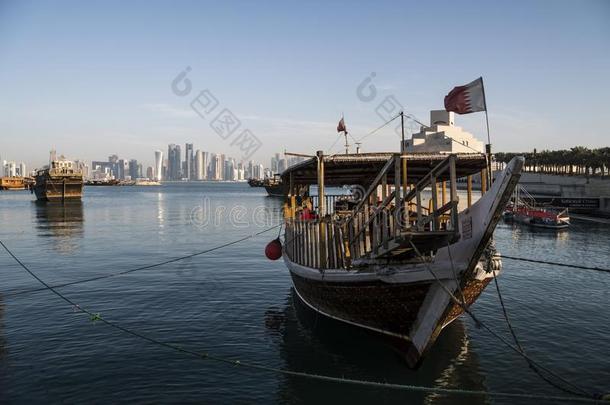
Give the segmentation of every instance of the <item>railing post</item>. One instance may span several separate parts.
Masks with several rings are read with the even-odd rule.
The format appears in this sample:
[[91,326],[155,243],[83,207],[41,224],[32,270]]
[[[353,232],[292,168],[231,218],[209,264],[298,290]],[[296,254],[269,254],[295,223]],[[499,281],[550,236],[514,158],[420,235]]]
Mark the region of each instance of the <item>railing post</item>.
[[318,200],[319,214],[320,218],[326,216],[326,203],[325,199],[324,178],[324,156],[323,151],[317,151],[317,159],[318,163],[317,167],[318,181]]
[[324,180],[324,156],[323,151],[317,151],[318,171],[318,203],[319,211],[318,234],[319,238],[318,242],[319,264],[320,268],[322,269],[326,268],[327,261],[326,230],[324,220],[327,213]]
[[432,204],[432,212],[428,212],[430,213],[428,214],[433,216],[432,221],[432,229],[433,231],[438,230],[437,212],[436,212],[438,208],[438,194],[436,178],[435,176],[431,176]]
[[[396,236],[399,232],[401,222],[399,217],[400,213],[400,208],[401,194],[400,190],[401,186],[401,170],[400,163],[402,159],[400,155],[395,155],[394,164],[395,193],[394,197],[395,203],[395,210],[394,233]],[[402,197],[404,197],[407,189],[403,189]],[[408,217],[408,211],[405,210],[404,214]],[[403,168],[405,167],[403,163]],[[407,225],[408,227],[408,220]],[[404,188],[404,182],[403,185]]]
[[470,208],[472,204],[472,177],[473,176],[469,175],[467,177],[467,204],[468,208]]
[[451,210],[451,218],[452,226],[455,232],[458,232],[459,228],[458,223],[458,208],[459,198],[457,192],[457,185],[456,162],[456,157],[451,155],[450,166],[450,198],[453,205]]
[[419,231],[423,231],[422,216],[422,208],[421,191],[416,183],[415,187],[417,211],[417,230]]

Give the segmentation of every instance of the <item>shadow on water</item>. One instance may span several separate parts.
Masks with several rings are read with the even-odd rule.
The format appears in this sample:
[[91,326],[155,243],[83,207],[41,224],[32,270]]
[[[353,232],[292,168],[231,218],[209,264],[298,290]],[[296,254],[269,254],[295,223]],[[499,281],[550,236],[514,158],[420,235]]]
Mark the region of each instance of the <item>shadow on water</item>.
[[[356,379],[411,385],[479,390],[486,390],[483,377],[480,371],[477,354],[473,352],[462,321],[458,319],[444,330],[418,370],[410,370],[394,350],[378,335],[370,333],[362,329],[321,316],[301,302],[292,288],[283,309],[269,309],[265,315],[265,326],[277,341],[285,369]],[[431,404],[449,404],[458,403],[466,398],[375,388],[361,387],[353,385],[322,382],[295,377],[285,376],[278,392],[279,403],[394,403],[406,401]],[[468,397],[468,404],[487,403],[490,398]]]
[[83,205],[81,201],[67,202],[62,203],[56,202],[42,202],[34,201],[36,223],[35,227],[40,237],[48,237],[53,238],[53,246],[59,253],[73,253],[78,247],[78,241],[83,237],[83,224],[84,220],[83,209]]

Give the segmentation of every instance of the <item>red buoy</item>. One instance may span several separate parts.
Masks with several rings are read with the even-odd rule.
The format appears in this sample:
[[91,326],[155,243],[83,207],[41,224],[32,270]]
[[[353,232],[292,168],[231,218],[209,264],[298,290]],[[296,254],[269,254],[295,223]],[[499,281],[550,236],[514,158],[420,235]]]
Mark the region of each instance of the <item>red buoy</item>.
[[278,260],[282,255],[282,245],[279,238],[278,238],[274,240],[270,242],[269,242],[265,249],[265,254],[268,259],[273,260]]

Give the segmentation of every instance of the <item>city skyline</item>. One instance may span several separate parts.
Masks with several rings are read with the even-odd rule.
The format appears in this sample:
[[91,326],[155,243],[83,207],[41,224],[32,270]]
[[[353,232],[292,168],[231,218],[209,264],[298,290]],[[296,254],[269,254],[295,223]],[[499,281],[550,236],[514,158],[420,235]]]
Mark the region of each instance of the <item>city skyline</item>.
[[[268,166],[254,160],[244,161],[239,161],[232,157],[223,153],[210,152],[195,148],[193,143],[186,142],[183,155],[181,145],[172,143],[167,145],[167,154],[160,150],[153,151],[154,157],[154,162],[152,166],[145,165],[135,159],[128,159],[120,158],[118,154],[110,155],[106,161],[100,160],[92,160],[89,165],[82,161],[77,161],[79,167],[86,172],[85,177],[93,180],[126,179],[146,178],[159,181],[242,181],[252,178],[260,179],[270,177],[303,160],[303,157],[282,157],[279,152],[270,157]],[[51,150],[49,160],[56,156],[56,151]]]

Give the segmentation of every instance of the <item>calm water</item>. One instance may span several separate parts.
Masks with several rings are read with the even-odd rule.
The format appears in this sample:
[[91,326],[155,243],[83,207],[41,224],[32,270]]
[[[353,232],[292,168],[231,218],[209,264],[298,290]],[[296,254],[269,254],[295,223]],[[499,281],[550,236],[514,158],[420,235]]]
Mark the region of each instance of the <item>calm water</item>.
[[[375,336],[311,315],[293,296],[289,274],[281,261],[269,262],[262,253],[267,242],[276,236],[274,231],[231,247],[157,268],[61,289],[67,296],[104,317],[155,338],[213,354],[288,369],[346,377],[407,384],[500,391],[561,394],[538,379],[518,356],[507,350],[464,316],[445,329],[419,371],[408,370],[392,350]],[[48,291],[14,295],[16,291],[40,286],[4,253],[0,251],[0,402],[29,403],[175,402],[242,403],[512,403],[485,398],[479,400],[390,391],[307,381],[257,372],[192,358],[118,332],[77,312]],[[82,204],[63,206],[35,204],[29,192],[0,192],[0,237],[29,267],[49,283],[61,283],[140,266],[212,247],[264,229],[277,217],[281,202],[243,184],[176,184],[159,187],[88,187]],[[527,351],[539,361],[585,387],[610,389],[610,274],[568,269],[505,260],[501,283],[509,312]],[[610,263],[610,226],[576,222],[568,232],[537,232],[501,223],[496,232],[497,247],[504,254],[609,267]],[[495,290],[491,284],[472,309],[486,322],[506,334]]]

